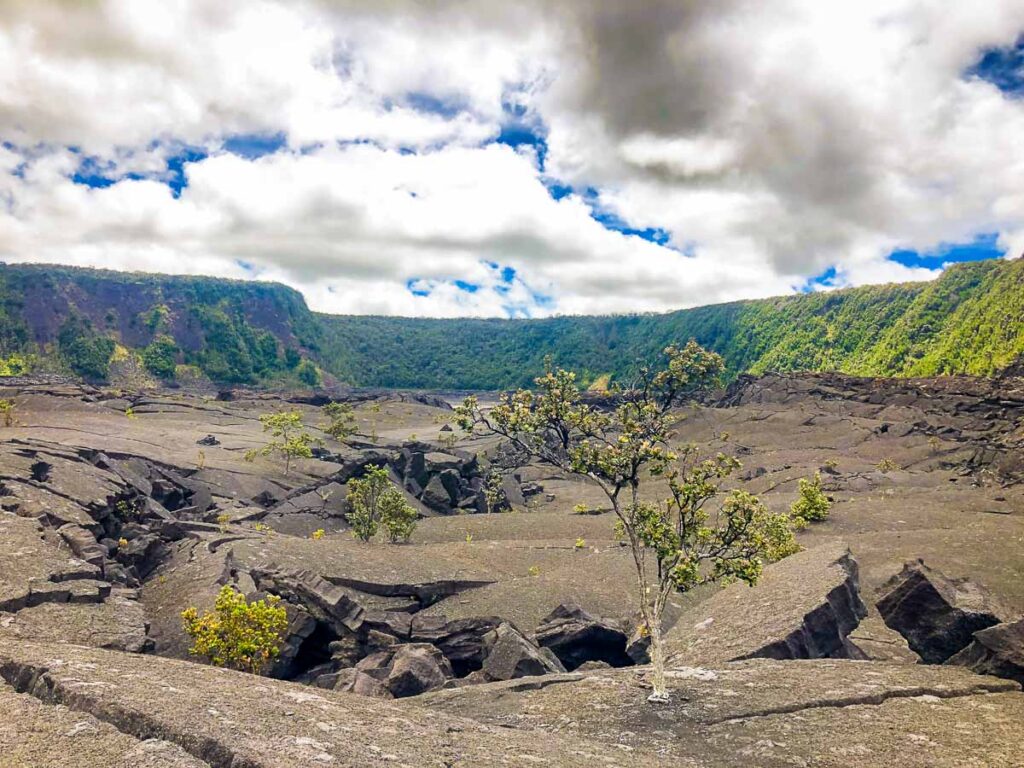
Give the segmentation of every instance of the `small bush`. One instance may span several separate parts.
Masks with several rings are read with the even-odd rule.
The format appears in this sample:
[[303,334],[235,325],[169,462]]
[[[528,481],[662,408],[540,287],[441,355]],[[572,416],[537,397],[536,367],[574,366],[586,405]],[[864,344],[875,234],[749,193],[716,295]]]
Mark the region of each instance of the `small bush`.
[[886,474],[891,471],[902,469],[896,462],[889,458],[884,458],[875,465],[877,469],[884,474]]
[[316,530],[311,534],[311,538],[315,541],[319,541],[323,539],[326,535],[325,530],[321,528]]
[[230,586],[224,586],[218,596],[213,610],[200,616],[195,608],[189,608],[182,613],[184,628],[193,641],[191,654],[205,657],[214,665],[260,674],[279,653],[288,622],[285,608],[280,605],[280,598],[273,596],[249,603],[245,596]]
[[327,424],[323,427],[323,431],[340,442],[344,441],[356,432],[356,423],[351,405],[346,403],[332,402],[324,406],[322,410],[329,420]]
[[322,376],[320,371],[314,363],[305,358],[295,369],[296,376],[301,382],[311,387],[319,387],[322,383]]
[[316,441],[305,429],[301,412],[297,411],[288,411],[261,415],[259,419],[265,432],[269,432],[273,439],[260,448],[247,451],[243,458],[247,461],[254,461],[257,456],[268,456],[274,453],[280,454],[285,460],[285,474],[289,474],[293,458],[312,458],[312,446]]
[[142,352],[143,364],[149,372],[163,380],[169,380],[174,378],[177,365],[177,358],[180,351],[173,338],[165,334],[159,334]]
[[0,419],[2,419],[4,427],[12,427],[15,422],[15,416],[14,414],[16,406],[14,401],[6,399],[0,399]]
[[820,521],[827,518],[832,504],[822,490],[821,483],[821,476],[816,472],[812,479],[803,478],[799,482],[799,497],[791,506],[791,514],[796,520],[807,522]]
[[408,540],[415,528],[417,513],[406,501],[402,493],[390,480],[387,470],[381,467],[369,467],[365,477],[351,480],[347,483],[348,499],[351,510],[347,516],[355,537],[366,542],[374,537],[382,525],[392,543]]
[[13,354],[6,358],[0,357],[0,377],[12,377],[21,376],[29,372],[32,367],[32,358],[16,354]]

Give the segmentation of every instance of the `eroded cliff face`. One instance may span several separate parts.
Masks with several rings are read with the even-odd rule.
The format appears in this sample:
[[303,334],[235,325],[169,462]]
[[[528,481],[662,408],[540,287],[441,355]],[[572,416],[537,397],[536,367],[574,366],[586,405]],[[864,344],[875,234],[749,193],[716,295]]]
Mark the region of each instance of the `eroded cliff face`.
[[279,284],[112,272],[51,266],[0,264],[0,357],[32,344],[46,355],[70,316],[87,321],[91,332],[141,350],[160,332],[169,334],[194,360],[207,351],[217,360],[200,361],[215,381],[242,381],[239,372],[263,381],[270,377],[257,362],[254,374],[232,357],[263,355],[255,337],[266,332],[281,350],[294,349],[346,383],[363,386],[490,390],[529,385],[551,354],[559,365],[580,372],[587,384],[606,377],[626,381],[638,360],[654,360],[668,344],[694,339],[723,355],[731,376],[745,372],[828,370],[890,376],[948,373],[991,375],[1014,362],[1024,348],[1024,260],[955,265],[932,283],[864,287],[841,291],[708,306],[655,315],[557,317],[533,320],[366,317],[312,313],[299,293]]

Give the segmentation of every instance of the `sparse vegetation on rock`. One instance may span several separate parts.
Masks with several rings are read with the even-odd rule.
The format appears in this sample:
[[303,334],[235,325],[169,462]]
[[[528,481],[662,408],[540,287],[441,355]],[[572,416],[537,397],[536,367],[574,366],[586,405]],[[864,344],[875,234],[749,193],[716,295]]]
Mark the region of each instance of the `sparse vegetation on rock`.
[[898,470],[901,468],[899,464],[890,458],[886,457],[879,461],[876,465],[877,469],[884,474],[888,474],[890,472]]
[[350,480],[348,484],[348,501],[351,509],[347,517],[355,537],[365,542],[370,541],[382,527],[392,543],[408,540],[415,528],[417,514],[391,480],[385,468],[371,466],[364,477]]
[[259,417],[265,433],[269,433],[273,439],[260,448],[250,450],[245,455],[246,461],[254,461],[256,457],[278,454],[285,460],[285,474],[289,474],[294,458],[312,458],[312,446],[316,440],[305,429],[301,412],[297,411],[286,411],[262,415]]
[[821,521],[828,517],[831,506],[831,502],[823,491],[820,473],[816,472],[812,478],[801,478],[799,482],[799,496],[789,508],[794,519],[805,523]]
[[270,596],[265,599],[248,602],[245,596],[230,586],[224,586],[219,593],[213,610],[200,615],[195,608],[190,608],[181,613],[185,631],[194,642],[190,653],[207,658],[212,664],[259,674],[278,656],[288,622],[286,612],[278,597]]
[[[703,584],[730,578],[756,584],[765,563],[796,551],[790,517],[769,512],[754,495],[733,490],[713,515],[706,507],[718,496],[721,484],[739,465],[737,459],[720,454],[705,460],[693,444],[677,452],[671,449],[670,411],[718,381],[724,369],[723,359],[692,341],[683,347],[671,346],[665,349],[665,366],[657,371],[644,367],[631,388],[617,392],[620,404],[609,413],[582,403],[575,373],[551,368],[535,381],[537,391],[522,390],[501,397],[500,404],[485,413],[472,395],[456,411],[462,428],[503,436],[540,461],[595,482],[607,498],[617,518],[616,529],[629,544],[636,570],[638,607],[650,638],[653,689],[651,701],[668,701],[660,623],[671,591],[685,592]],[[640,496],[641,485],[652,478],[664,478],[671,494],[664,502],[651,502]]]
[[339,402],[332,402],[322,407],[323,414],[328,418],[328,422],[323,428],[324,432],[340,442],[344,441],[355,433],[357,428],[351,405]]
[[8,428],[13,426],[15,422],[15,414],[16,404],[13,400],[7,399],[0,399],[0,419],[2,419],[3,425]]

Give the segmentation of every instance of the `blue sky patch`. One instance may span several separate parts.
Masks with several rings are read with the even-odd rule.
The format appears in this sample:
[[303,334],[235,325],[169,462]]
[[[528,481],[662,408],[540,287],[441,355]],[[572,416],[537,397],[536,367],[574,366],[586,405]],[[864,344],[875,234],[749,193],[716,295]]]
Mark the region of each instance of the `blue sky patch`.
[[809,293],[822,288],[830,288],[836,286],[837,270],[835,266],[831,266],[817,275],[807,279],[804,284],[798,287],[799,292],[804,293]]
[[1003,48],[992,48],[984,50],[978,61],[965,72],[966,76],[979,78],[995,85],[1005,94],[1016,97],[1024,97],[1024,35],[1022,35],[1015,45]]
[[167,158],[167,168],[168,176],[167,183],[171,190],[174,198],[180,197],[182,190],[188,186],[187,177],[185,171],[185,164],[204,160],[208,155],[204,150],[194,147],[187,146]]
[[998,245],[998,234],[994,233],[980,234],[973,241],[962,243],[943,243],[933,250],[922,252],[906,249],[897,250],[891,253],[888,258],[907,267],[918,268],[937,269],[948,263],[984,260],[1003,257],[1004,252]]
[[466,105],[458,100],[442,98],[425,92],[410,92],[405,95],[404,101],[407,106],[419,112],[435,115],[450,119],[465,111]]
[[223,148],[227,151],[246,159],[256,159],[276,152],[284,147],[288,141],[284,132],[278,132],[271,134],[239,134],[227,137],[223,143]]
[[406,289],[414,296],[425,297],[430,295],[431,291],[429,287],[427,287],[423,280],[419,278],[413,278],[406,281]]

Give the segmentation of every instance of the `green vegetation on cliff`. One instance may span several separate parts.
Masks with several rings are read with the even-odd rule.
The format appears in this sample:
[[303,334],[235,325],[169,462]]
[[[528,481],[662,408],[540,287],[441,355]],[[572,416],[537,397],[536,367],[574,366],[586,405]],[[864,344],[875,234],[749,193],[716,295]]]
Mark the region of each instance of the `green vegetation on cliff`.
[[324,327],[323,366],[350,382],[366,385],[497,389],[528,384],[550,354],[557,365],[581,371],[587,381],[604,374],[623,377],[640,361],[652,360],[667,344],[691,338],[724,356],[730,376],[743,372],[836,370],[852,374],[906,376],[958,373],[992,374],[1024,353],[1024,260],[979,262],[952,266],[937,280],[925,283],[874,286],[715,305],[662,314],[591,317],[560,317],[541,320],[444,320],[320,315]]
[[1024,260],[979,262],[952,266],[934,282],[875,286],[707,306],[663,314],[563,317],[534,320],[431,319],[317,314],[308,309],[299,293],[280,285],[196,277],[174,277],[30,265],[0,266],[0,358],[23,354],[93,379],[102,379],[103,357],[113,341],[138,352],[153,375],[170,379],[176,365],[196,366],[212,380],[226,383],[317,382],[320,371],[357,386],[495,389],[527,385],[550,354],[557,365],[582,372],[585,382],[603,376],[626,377],[639,361],[653,359],[668,343],[691,339],[723,355],[730,375],[747,371],[836,370],[852,374],[906,376],[956,373],[991,374],[1024,354]]

